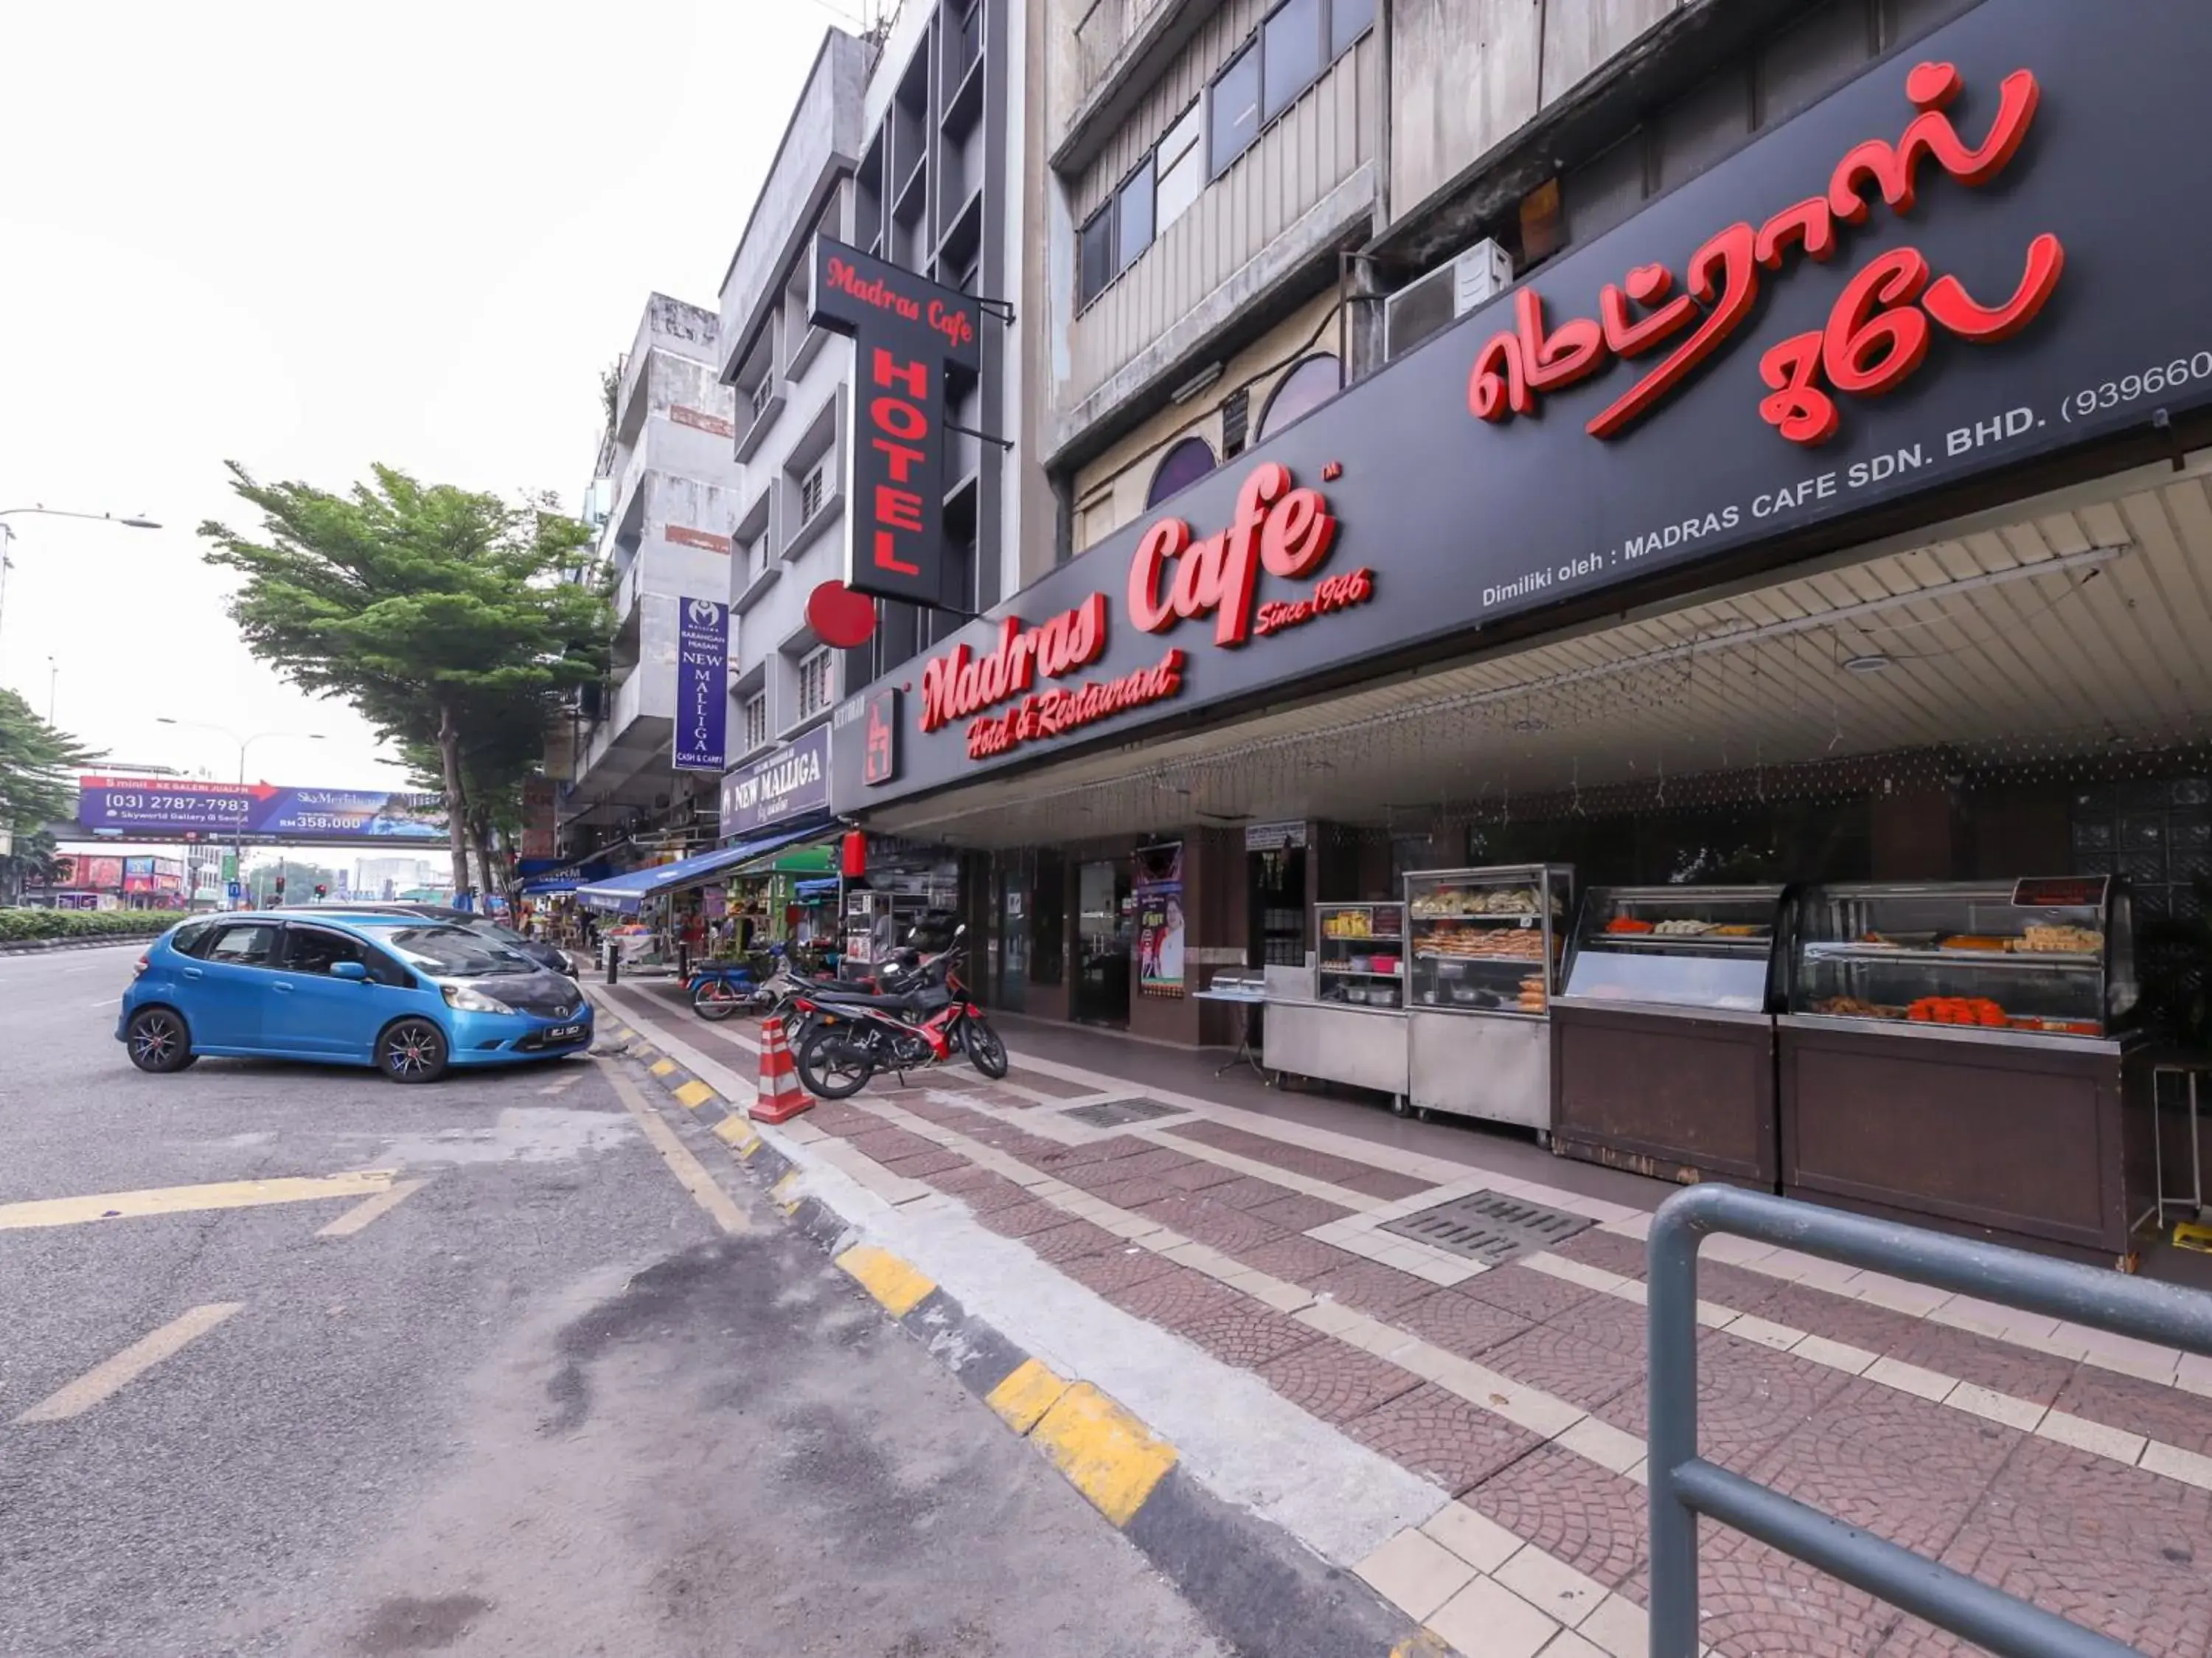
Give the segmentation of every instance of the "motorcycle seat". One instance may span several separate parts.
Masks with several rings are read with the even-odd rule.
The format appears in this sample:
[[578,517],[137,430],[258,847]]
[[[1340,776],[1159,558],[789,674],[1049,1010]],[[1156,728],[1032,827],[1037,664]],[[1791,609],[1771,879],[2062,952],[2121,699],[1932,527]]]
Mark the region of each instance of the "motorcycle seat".
[[885,995],[837,991],[820,992],[812,998],[829,1009],[863,1007],[904,1012],[912,1010],[919,1005],[919,998],[910,992]]

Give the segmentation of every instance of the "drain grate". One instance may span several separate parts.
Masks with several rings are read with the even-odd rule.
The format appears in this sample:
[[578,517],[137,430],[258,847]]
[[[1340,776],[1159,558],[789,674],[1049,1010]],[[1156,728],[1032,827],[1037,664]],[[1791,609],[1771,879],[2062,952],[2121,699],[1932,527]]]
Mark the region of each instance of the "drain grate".
[[1098,1101],[1064,1111],[1062,1114],[1097,1128],[1119,1128],[1135,1123],[1187,1113],[1182,1109],[1142,1097]]
[[1595,1224],[1591,1219],[1491,1191],[1481,1191],[1385,1224],[1380,1229],[1492,1266],[1501,1265],[1522,1255],[1553,1247]]

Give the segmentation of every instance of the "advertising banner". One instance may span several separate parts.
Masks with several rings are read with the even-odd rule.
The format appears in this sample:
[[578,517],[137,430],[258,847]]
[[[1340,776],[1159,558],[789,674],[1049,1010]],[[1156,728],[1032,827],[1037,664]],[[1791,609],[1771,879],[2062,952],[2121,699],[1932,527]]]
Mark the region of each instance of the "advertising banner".
[[121,892],[124,875],[124,859],[113,856],[89,856],[77,859],[75,884],[78,887],[94,892]]
[[434,793],[332,789],[224,783],[171,778],[137,778],[88,776],[81,777],[77,819],[87,829],[162,838],[273,839],[307,842],[326,839],[439,842],[447,838],[442,798]]
[[554,854],[557,832],[556,798],[553,780],[543,777],[526,779],[523,786],[524,823],[521,830],[520,856],[525,858],[550,857]]
[[720,831],[724,838],[741,838],[807,813],[826,811],[829,802],[830,730],[822,725],[798,738],[786,747],[725,776],[720,790]]
[[1603,232],[1544,262],[1508,294],[1469,314],[1032,583],[1010,610],[968,625],[897,677],[909,683],[896,776],[868,779],[860,750],[839,753],[833,804],[877,807],[1206,713],[1224,716],[1293,688],[1488,648],[1679,590],[1707,566],[1755,574],[1951,511],[1959,486],[2078,445],[2172,427],[2212,402],[2212,336],[2203,300],[2212,224],[2145,171],[2145,158],[2197,155],[2212,142],[2212,8],[2197,0],[1985,0]]
[[850,401],[844,584],[854,592],[903,602],[962,608],[942,527],[945,464],[945,375],[949,369],[979,371],[981,308],[976,300],[827,237],[816,238],[811,264],[811,321],[855,340],[855,382]]
[[726,732],[729,698],[727,678],[727,607],[709,599],[679,599],[678,678],[673,765],[676,770],[721,772],[726,764]]
[[1132,891],[1137,924],[1137,978],[1139,994],[1180,997],[1184,993],[1185,917],[1182,904],[1182,844],[1170,843],[1141,848],[1137,851]]

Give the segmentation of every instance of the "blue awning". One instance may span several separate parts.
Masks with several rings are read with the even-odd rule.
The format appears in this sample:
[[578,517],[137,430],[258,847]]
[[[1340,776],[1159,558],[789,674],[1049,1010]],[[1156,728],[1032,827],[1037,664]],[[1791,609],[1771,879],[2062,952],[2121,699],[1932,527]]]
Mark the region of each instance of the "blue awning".
[[669,864],[653,867],[576,887],[576,897],[589,908],[609,912],[634,912],[646,899],[663,896],[709,882],[741,864],[818,832],[811,828],[783,831],[743,844],[721,848]]
[[842,884],[840,878],[832,876],[824,878],[804,880],[796,882],[794,888],[795,896],[802,899],[811,899],[825,897],[835,897]]

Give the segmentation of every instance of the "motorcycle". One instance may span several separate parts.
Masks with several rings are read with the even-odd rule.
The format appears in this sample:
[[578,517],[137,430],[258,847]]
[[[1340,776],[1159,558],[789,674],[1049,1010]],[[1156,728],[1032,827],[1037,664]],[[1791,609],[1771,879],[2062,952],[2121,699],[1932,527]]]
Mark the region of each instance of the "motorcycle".
[[[686,986],[692,1010],[701,1018],[716,1023],[738,1014],[754,1015],[769,1013],[777,999],[771,988],[775,974],[762,978],[751,962],[704,963],[694,969]],[[781,956],[780,949],[771,951],[771,956]]]
[[907,1072],[948,1063],[954,1053],[964,1053],[981,1075],[995,1081],[1008,1072],[1007,1051],[977,1006],[968,1000],[957,975],[963,926],[946,950],[916,962],[906,987],[885,995],[833,992],[817,988],[793,997],[801,1032],[793,1041],[796,1068],[802,1085],[819,1098],[845,1099],[862,1089],[878,1070],[892,1070],[903,1081]]

